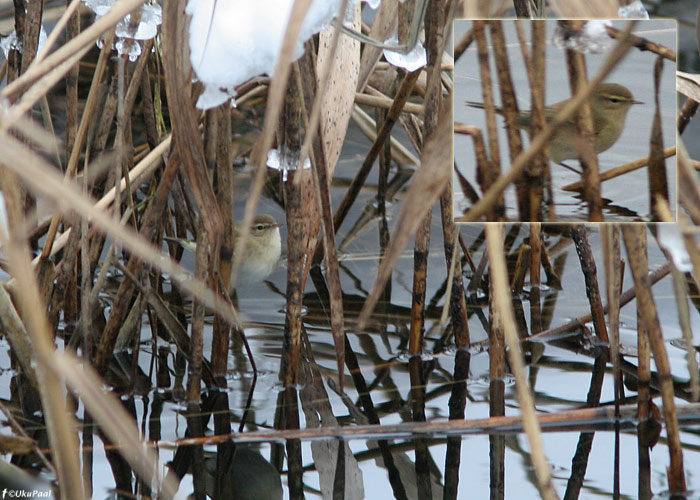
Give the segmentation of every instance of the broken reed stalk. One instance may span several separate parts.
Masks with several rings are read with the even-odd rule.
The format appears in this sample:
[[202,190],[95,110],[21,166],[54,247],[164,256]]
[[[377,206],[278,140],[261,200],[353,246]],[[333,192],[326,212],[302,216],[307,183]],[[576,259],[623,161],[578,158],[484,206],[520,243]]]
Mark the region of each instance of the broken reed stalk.
[[693,338],[688,301],[688,287],[684,275],[673,265],[671,268],[672,272],[674,291],[674,296],[678,310],[679,322],[685,343],[686,359],[690,379],[691,393],[691,401],[697,401],[700,394],[699,388],[698,365],[693,344]]
[[[526,40],[521,21],[514,21],[523,59],[526,69],[531,91],[531,111],[532,121],[529,133],[530,140],[545,127],[545,99],[546,51],[546,26],[545,22],[531,21],[531,34],[532,54],[528,53]],[[547,146],[533,161],[531,165],[524,170],[522,183],[527,187],[527,199],[522,201],[519,216],[520,220],[535,221],[542,221],[543,217],[542,209],[543,191],[546,183],[550,190],[551,179]],[[553,208],[553,200],[550,199],[550,218],[556,217]]]
[[[450,182],[440,198],[444,239],[444,245],[447,268],[447,274],[448,284],[446,296],[446,311],[449,304],[449,311],[452,322],[452,331],[455,339],[455,343],[458,348],[465,348],[470,344],[466,305],[466,297],[464,293],[464,288],[459,255],[458,236],[459,232],[454,223],[452,182]],[[445,324],[445,314],[441,323]],[[450,239],[449,235],[453,235]]]
[[542,249],[541,223],[535,222],[528,224],[529,228],[530,260],[529,264],[530,286],[530,294],[529,298],[530,306],[530,334],[535,334],[542,331],[542,309],[540,305],[541,285],[541,264],[543,257],[543,253],[546,254],[546,249]]
[[[287,242],[288,261],[283,353],[279,376],[285,388],[278,398],[280,416],[275,418],[275,428],[299,429],[299,404],[296,386],[299,379],[300,361],[302,341],[302,302],[305,277],[304,262],[308,232],[308,226],[304,218],[313,196],[305,197],[310,173],[305,169],[295,169],[283,184],[285,203],[286,224],[288,229]],[[289,80],[285,85],[278,131],[280,145],[291,151],[299,151],[301,147],[301,132],[303,101],[301,85],[298,75],[298,63],[293,63],[289,70]],[[303,497],[303,486],[301,462],[302,456],[300,442],[296,440],[288,440],[285,444],[288,466],[288,480],[290,497]],[[258,165],[258,173],[266,167],[262,160]],[[308,178],[298,182],[294,180],[296,176]],[[272,103],[268,100],[267,117]]]
[[[467,349],[470,343],[468,325],[466,313],[466,300],[460,263],[461,259],[457,259],[458,251],[457,241],[460,229],[454,227],[454,222],[450,220],[455,236],[451,243],[453,247],[451,260],[448,258],[448,266],[452,261],[450,273],[454,274],[451,297],[452,329],[457,349],[453,377],[452,389],[448,405],[449,409],[449,419],[454,420],[463,420],[465,416],[467,385],[466,381],[468,377],[470,355]],[[462,439],[458,437],[448,438],[445,460],[444,498],[457,498]],[[448,235],[445,220],[445,216],[452,207],[452,203],[449,199],[449,206],[443,212],[443,232]],[[445,245],[445,252],[448,253],[448,243],[446,238]],[[441,204],[447,196],[443,195],[441,199]]]
[[[455,123],[454,128],[454,133],[459,134],[465,134],[471,136],[475,153],[477,180],[488,177],[488,171],[490,167],[488,156],[486,152],[486,148],[481,129],[472,125],[460,124]],[[478,201],[478,197],[472,195],[471,200],[474,204]]]
[[[505,119],[510,161],[511,163],[522,151],[522,139],[517,125],[518,109],[510,67],[502,21],[489,21],[490,34],[493,46],[493,51],[500,91],[500,96],[504,119]],[[516,195],[520,220],[528,220],[529,211],[527,202],[528,187],[526,178],[524,175],[515,180]]]
[[683,464],[682,448],[680,444],[679,430],[669,363],[662,334],[657,311],[648,281],[646,258],[646,241],[645,234],[646,228],[642,225],[623,225],[622,230],[637,295],[637,306],[640,322],[644,326],[659,375],[668,440],[670,463],[667,473],[670,492],[686,492],[685,474]]
[[40,35],[43,4],[39,3],[29,3],[25,5],[24,26],[17,26],[22,37],[23,47],[21,54],[21,66],[22,70],[26,70],[34,59],[37,53]]
[[654,67],[654,82],[655,90],[654,94],[655,108],[650,141],[649,166],[648,170],[649,180],[649,204],[653,221],[661,219],[657,205],[659,198],[669,201],[668,185],[664,155],[663,138],[659,95],[661,82],[661,76],[663,68],[663,59],[660,55],[656,60]]
[[[651,394],[651,358],[650,345],[647,324],[642,319],[641,309],[638,305],[636,309],[637,331],[637,419],[640,424],[637,436],[639,469],[638,490],[639,498],[651,498],[650,455],[652,444],[648,437],[650,427],[654,424],[654,418],[653,411],[654,405]],[[641,251],[637,253],[638,265],[648,267],[648,256],[646,250],[646,232],[642,231],[639,236]],[[671,264],[669,263],[669,273]]]
[[[646,157],[641,159],[630,162],[624,165],[607,170],[599,174],[599,179],[601,183],[608,180],[618,177],[622,175],[647,166],[649,165],[650,157]],[[577,181],[577,182],[564,186],[560,189],[568,191],[578,191],[582,189],[583,185],[583,181]],[[663,150],[663,155],[664,159],[676,155],[676,145]]]
[[[352,112],[352,120],[358,126],[360,130],[370,141],[374,142],[377,137],[377,129],[381,129],[381,125],[377,127],[375,120],[370,117],[363,109],[355,105]],[[398,164],[402,166],[411,165],[418,165],[419,161],[417,156],[410,152],[407,147],[390,134],[388,141],[391,145],[391,152],[393,160]]]
[[[205,306],[201,301],[194,299],[192,305],[192,319],[190,335],[190,355],[188,359],[187,402],[197,408],[201,400],[200,393],[201,389],[203,358],[203,332],[204,326]],[[205,282],[208,270],[212,264],[210,260],[212,243],[211,237],[205,229],[197,234],[197,246],[195,258],[195,278]],[[200,425],[191,430],[201,431]]]
[[[292,389],[298,382],[298,375],[301,345],[302,325],[301,317],[304,274],[304,258],[306,247],[306,226],[304,218],[304,189],[307,185],[295,181],[295,177],[308,175],[307,169],[297,169],[291,172],[284,184],[284,190],[286,206],[285,214],[288,231],[287,243],[288,265],[286,294],[287,298],[284,335],[284,353],[280,376],[286,389]],[[299,67],[294,63],[286,91],[285,100],[278,131],[280,146],[296,152],[301,148],[302,96],[301,81],[296,75]],[[290,403],[286,398],[292,396],[285,392],[285,402]]]
[[[288,485],[290,498],[304,498],[303,493],[304,490],[303,479],[302,454],[301,443],[298,439],[290,439],[285,442],[286,455],[288,467]],[[298,399],[297,390],[295,386],[287,386],[282,392],[284,428],[294,430],[300,430]]]
[[[443,32],[446,22],[444,10],[438,8],[428,10],[425,21],[427,62],[426,69],[426,74],[428,78],[427,91],[425,98],[425,111],[422,140],[423,144],[436,132],[442,100],[442,86],[440,80],[440,67],[444,43]],[[411,312],[411,322],[409,336],[409,353],[413,356],[418,356],[422,348],[425,316],[425,303],[427,272],[431,230],[432,209],[430,206],[426,211],[415,235],[414,254],[414,267]],[[444,233],[444,240],[449,239],[453,233]],[[399,6],[400,12],[406,6]],[[450,181],[444,189],[450,188]],[[444,190],[439,194],[442,198]]]
[[[233,227],[235,219],[234,208],[234,189],[235,185],[230,147],[231,127],[231,110],[226,103],[212,111],[212,124],[216,130],[215,144],[216,198],[221,211],[223,227],[228,228]],[[213,327],[211,352],[211,361],[212,369],[216,377],[224,376],[228,369],[228,355],[231,329],[222,318],[216,316]],[[235,242],[233,232],[225,230],[221,236],[220,255],[218,262],[218,275],[224,290],[230,290],[231,262]],[[217,290],[219,286],[212,286],[212,289]],[[210,281],[211,286],[215,284]]]
[[467,287],[468,292],[472,293],[478,290],[481,286],[482,279],[487,266],[488,261],[487,256],[485,251],[481,256],[479,263],[473,271],[472,277]]
[[[482,175],[477,177],[482,193],[487,193],[501,173],[501,166],[498,133],[496,125],[496,116],[491,79],[491,73],[486,35],[486,21],[475,21],[473,26],[475,39],[477,43],[477,54],[479,66],[481,87],[486,123],[488,142],[489,160],[487,169]],[[502,198],[498,198],[492,208],[487,220],[492,221],[502,220],[504,216],[504,206]]]
[[503,224],[498,224],[487,224],[485,228],[488,254],[493,285],[491,291],[494,297],[495,310],[493,315],[499,315],[503,327],[508,350],[511,369],[516,380],[517,393],[523,419],[523,424],[527,434],[539,492],[544,500],[553,500],[559,498],[552,483],[548,462],[542,445],[540,428],[537,418],[533,399],[525,372],[525,367],[514,319],[510,294],[508,290],[508,275],[504,256],[503,239]]
[[[664,58],[675,63],[676,61],[676,52],[666,47],[650,41],[636,35],[630,35],[629,38],[630,43],[641,51],[649,51],[656,54],[661,58]],[[606,26],[605,29],[610,37],[616,39],[620,39],[623,35],[621,31],[611,26]]]
[[[424,368],[420,356],[413,355],[409,360],[409,377],[411,386],[410,390],[412,417],[413,422],[426,422],[425,409],[425,389]],[[415,466],[416,484],[420,498],[432,498],[430,472],[430,467],[432,460],[429,451],[428,444],[428,440],[424,438],[414,439]]]
[[163,8],[162,42],[161,46],[163,55],[166,90],[170,109],[177,109],[176,113],[170,113],[176,154],[179,158],[188,182],[198,206],[201,221],[211,240],[215,253],[218,249],[220,237],[223,227],[220,213],[206,169],[203,146],[200,133],[197,126],[198,120],[191,101],[191,91],[192,85],[188,69],[190,65],[184,45],[188,40],[185,14],[180,5],[168,4]]
[[[581,140],[581,146],[579,150],[579,160],[581,164],[584,189],[584,198],[588,206],[588,219],[592,222],[599,222],[603,220],[598,160],[594,145],[595,135],[592,111],[590,102],[586,102],[579,109],[575,119],[577,133]],[[567,48],[565,54],[572,96],[585,87],[588,79],[587,74],[585,57],[582,52]],[[578,20],[558,21],[563,25],[564,29],[573,32],[578,32],[583,29],[585,21]]]
[[561,284],[561,280],[557,272],[552,264],[550,257],[550,253],[548,249],[544,247],[544,250],[541,254],[541,263],[547,279],[547,283],[552,287],[558,289],[562,288]]
[[[369,36],[375,40],[386,40],[394,34],[397,30],[398,17],[397,4],[393,2],[388,2],[385,4],[380,4],[369,32]],[[380,47],[367,43],[363,49],[360,64],[360,73],[358,79],[356,91],[363,92],[382,55],[383,51]]]
[[574,241],[576,250],[579,257],[582,272],[584,276],[586,293],[589,301],[595,332],[600,341],[607,344],[609,340],[605,319],[605,311],[603,307],[597,277],[597,268],[587,236],[586,231],[586,226],[582,224],[576,224],[571,226],[571,235]]
[[[505,416],[505,401],[506,355],[503,318],[499,311],[494,293],[489,293],[489,319],[490,329],[488,333],[489,373],[489,417]],[[504,465],[505,453],[505,436],[489,436],[490,470],[491,498],[504,498],[504,491],[505,469]],[[498,285],[495,273],[489,272],[489,290],[494,290]]]
[[601,240],[605,273],[609,328],[608,332],[610,340],[610,355],[613,368],[613,382],[614,404],[616,419],[615,423],[614,478],[614,491],[619,492],[620,434],[620,403],[622,396],[621,390],[620,353],[619,319],[620,315],[620,296],[622,289],[623,270],[620,255],[620,229],[618,224],[603,224],[601,228]]
[[416,233],[414,247],[414,256],[413,279],[411,310],[411,319],[409,335],[409,354],[412,356],[419,356],[423,346],[423,342],[426,286],[427,274],[427,267],[430,243],[430,226],[432,218],[432,208],[429,208],[427,212],[419,223]]
[[[454,193],[452,176],[450,176],[440,198],[445,255],[448,268],[448,292],[445,300],[450,303],[451,324],[457,350],[453,375],[453,384],[449,402],[449,419],[463,419],[465,414],[467,386],[466,381],[468,376],[470,355],[467,350],[470,340],[463,280],[458,249],[458,241],[459,231],[454,222]],[[448,438],[445,461],[444,499],[457,498],[462,440],[458,438]],[[455,47],[455,58],[459,58],[468,44],[465,37],[462,41],[467,43]],[[450,91],[449,98],[450,109],[454,108],[454,94]],[[451,155],[454,161],[454,143],[451,142]]]
[[[79,226],[81,230],[81,246],[83,250],[80,261],[81,265],[81,272],[80,295],[81,306],[80,311],[82,325],[83,343],[83,357],[89,361],[94,353],[94,337],[91,326],[93,315],[90,301],[91,289],[93,282],[93,277],[91,271],[90,261],[88,256],[90,247],[88,238],[89,226],[87,219],[81,219]],[[83,190],[86,195],[88,192],[88,169],[86,164],[83,173]],[[118,185],[118,176],[115,182]]]
[[525,277],[530,267],[530,254],[531,250],[529,244],[524,243],[518,248],[517,257],[514,274],[510,286],[511,292],[516,295],[520,295],[523,289]]
[[460,40],[455,43],[453,53],[455,64],[463,54],[473,42],[474,38],[473,25],[462,37]]
[[0,324],[2,325],[3,331],[13,354],[20,366],[23,374],[26,376],[30,384],[35,390],[39,389],[36,373],[32,365],[32,345],[28,334],[20,316],[13,303],[10,295],[7,291],[4,286],[0,286]]
[[[532,64],[531,95],[533,123],[530,133],[530,142],[544,129],[546,123],[545,110],[546,69],[547,65],[546,56],[546,24],[542,22],[533,22],[531,31],[532,45]],[[547,190],[548,220],[552,221],[556,219],[555,206],[552,185],[548,147],[546,145],[535,158],[533,165],[525,170],[526,174],[537,177],[538,181],[531,189],[529,202],[531,209],[529,220],[534,221],[543,221],[543,201],[545,197],[544,191]]]

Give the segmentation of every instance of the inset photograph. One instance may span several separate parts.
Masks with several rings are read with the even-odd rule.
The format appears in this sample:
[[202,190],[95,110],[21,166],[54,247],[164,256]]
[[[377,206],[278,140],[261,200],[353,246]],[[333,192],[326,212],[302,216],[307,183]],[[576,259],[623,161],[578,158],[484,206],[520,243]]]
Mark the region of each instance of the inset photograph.
[[675,122],[676,20],[617,21],[495,20],[485,21],[457,20],[454,24],[455,67],[454,129],[455,163],[455,214],[457,222],[514,221],[565,222],[629,222],[674,221],[676,212],[676,135]]

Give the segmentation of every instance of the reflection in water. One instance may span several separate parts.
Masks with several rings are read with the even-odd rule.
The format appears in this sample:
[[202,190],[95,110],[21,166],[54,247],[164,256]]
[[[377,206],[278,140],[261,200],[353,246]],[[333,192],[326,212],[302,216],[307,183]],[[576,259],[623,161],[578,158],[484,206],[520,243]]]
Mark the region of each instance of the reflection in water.
[[[537,496],[528,450],[517,421],[476,420],[492,416],[516,417],[520,414],[508,363],[490,332],[493,318],[489,308],[489,272],[482,226],[462,226],[460,238],[469,258],[462,262],[472,345],[467,350],[455,348],[451,324],[441,325],[446,282],[429,282],[425,340],[420,357],[407,355],[411,317],[409,288],[401,265],[394,273],[390,295],[377,308],[364,332],[355,332],[357,317],[371,285],[379,256],[346,254],[342,269],[347,333],[345,392],[339,390],[328,317],[329,299],[321,273],[313,271],[304,296],[304,323],[299,385],[282,391],[278,382],[285,298],[273,292],[281,270],[271,276],[271,290],[262,285],[242,291],[240,307],[252,319],[246,325],[246,336],[260,373],[255,377],[239,335],[233,338],[226,389],[210,386],[200,406],[185,405],[187,375],[184,357],[172,343],[143,336],[139,351],[126,351],[115,357],[105,378],[122,397],[122,402],[138,423],[145,440],[156,443],[186,438],[192,424],[204,430],[197,446],[179,446],[174,454],[162,445],[159,452],[185,491],[205,492],[214,498],[280,498],[279,477],[288,497],[327,498],[344,491],[344,498],[461,498],[468,492],[479,498],[521,491],[524,498]],[[659,437],[661,416],[652,401],[650,418],[634,426],[640,381],[637,369],[634,302],[622,309],[623,337],[621,419],[616,421],[612,407],[607,413],[580,413],[582,408],[613,405],[608,345],[600,340],[591,321],[585,283],[577,251],[588,239],[594,260],[600,261],[600,237],[595,229],[580,227],[575,246],[570,226],[545,226],[542,237],[542,285],[535,287],[521,269],[533,253],[528,226],[513,225],[506,230],[505,245],[511,285],[519,290],[512,302],[542,428],[555,434],[545,434],[545,447],[555,472],[555,488],[570,498],[612,494],[613,482],[597,463],[612,463],[619,442],[620,492],[632,498],[638,493],[637,476],[647,492],[663,490],[649,479],[664,475],[666,441]],[[89,416],[82,411],[81,437],[85,446],[84,469],[98,498],[108,486],[125,495],[149,493],[149,485],[134,480],[133,472],[104,435],[92,433]],[[5,404],[24,425],[45,449],[48,445],[33,387],[9,370],[12,390]],[[677,321],[667,266],[653,274],[652,285],[668,341],[674,336]],[[678,341],[668,345],[677,400],[691,400],[686,365]],[[363,439],[339,438],[338,427],[407,425],[424,421],[434,427],[385,435],[363,430]],[[697,463],[697,447],[691,432],[681,432],[687,469]],[[375,221],[350,244],[358,249],[377,237],[382,221]],[[26,469],[42,469],[40,457],[16,454],[12,462]],[[276,440],[273,429],[301,428],[295,439]],[[637,438],[651,459],[639,467],[630,450],[637,450]],[[428,270],[444,265],[440,250],[433,245]],[[269,444],[252,446],[241,442],[262,431]],[[651,269],[664,259],[650,236]],[[180,314],[190,309],[172,294],[169,307]],[[646,382],[654,397],[661,386],[656,372]],[[475,428],[448,431],[446,418]],[[238,489],[243,485],[271,490],[251,495]],[[315,429],[326,438],[307,441],[304,433]],[[237,430],[245,431],[231,439],[207,439],[212,434],[226,436]],[[563,420],[556,420],[563,410],[579,410]],[[681,420],[689,424],[696,415],[681,413]],[[624,289],[631,288],[633,280],[626,276]],[[95,473],[109,464],[110,474]],[[699,321],[695,311],[690,321]]]

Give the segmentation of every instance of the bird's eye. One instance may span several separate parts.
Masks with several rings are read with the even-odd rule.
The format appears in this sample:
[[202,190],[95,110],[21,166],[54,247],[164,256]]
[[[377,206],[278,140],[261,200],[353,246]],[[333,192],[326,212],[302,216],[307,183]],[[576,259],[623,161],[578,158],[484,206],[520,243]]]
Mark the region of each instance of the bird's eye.
[[260,224],[256,226],[256,230],[261,231],[265,228],[264,227],[262,224]]
[[617,103],[621,101],[617,98],[611,97],[610,100],[611,102],[616,103]]

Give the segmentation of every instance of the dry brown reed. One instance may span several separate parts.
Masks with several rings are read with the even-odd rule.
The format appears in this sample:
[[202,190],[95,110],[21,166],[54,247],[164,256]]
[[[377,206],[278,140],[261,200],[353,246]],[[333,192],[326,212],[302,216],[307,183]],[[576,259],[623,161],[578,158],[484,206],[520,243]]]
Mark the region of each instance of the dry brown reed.
[[[316,246],[323,255],[340,390],[343,391],[347,341],[335,235],[374,162],[389,143],[399,164],[418,164],[412,208],[423,220],[439,197],[441,203],[446,267],[451,283],[444,309],[453,317],[451,327],[462,348],[470,344],[452,211],[451,156],[451,81],[442,71],[453,66],[443,55],[451,24],[449,2],[427,14],[429,68],[404,75],[403,85],[388,94],[368,86],[382,52],[367,44],[360,60],[360,43],[341,37],[338,29],[321,36],[322,48],[307,42],[305,57],[292,63],[293,45],[310,1],[295,1],[274,77],[247,88],[242,101],[264,96],[266,103],[262,131],[251,151],[231,144],[232,114],[226,106],[201,115],[192,105],[199,88],[192,84],[187,45],[187,22],[181,2],[163,4],[163,26],[157,43],[147,42],[135,65],[111,54],[115,23],[142,4],[141,0],[120,1],[104,17],[78,30],[77,0],[62,15],[58,27],[66,27],[72,38],[62,45],[53,33],[48,47],[31,62],[37,47],[25,42],[25,54],[7,65],[9,79],[1,94],[11,103],[0,124],[6,199],[13,215],[9,243],[12,299],[20,303],[19,315],[3,289],[2,321],[20,365],[43,398],[61,493],[67,498],[90,496],[90,481],[84,490],[76,460],[76,425],[60,396],[64,382],[85,406],[86,412],[141,477],[167,498],[174,494],[173,474],[167,481],[154,481],[153,472],[161,473],[155,454],[142,453],[137,429],[113,396],[100,393],[101,374],[108,373],[116,348],[130,348],[137,357],[140,319],[147,314],[155,333],[173,340],[187,367],[187,433],[202,438],[203,387],[215,387],[225,374],[232,332],[240,332],[239,318],[226,292],[235,277],[267,174],[265,159],[274,142],[302,147],[301,161],[309,155],[314,167],[312,171],[297,170],[283,188],[288,234],[287,320],[282,378],[284,415],[279,427],[299,428],[297,384],[300,346],[303,335],[302,296]],[[358,104],[390,110],[373,135],[374,145],[340,209],[333,215],[329,189],[350,118],[361,114]],[[38,196],[54,205],[51,221],[41,227],[49,233],[33,266],[42,270],[42,298],[31,270],[26,240],[28,231],[42,231],[23,223],[25,199],[31,204]],[[237,241],[232,240],[233,206],[232,159],[249,153],[256,172]],[[40,102],[46,110],[55,84],[65,78],[66,148],[55,141],[52,123],[39,127],[25,117]],[[159,251],[163,235],[195,233],[198,241],[193,277]],[[57,355],[53,325],[61,314],[79,326],[72,343],[83,351],[82,379],[72,354]],[[193,297],[191,331],[162,296],[165,274],[180,292]],[[300,442],[287,441],[290,492],[294,498],[303,494]],[[90,320],[104,312],[98,301],[110,269],[120,270],[123,276],[104,324]],[[383,269],[393,267],[415,228],[403,223],[392,235]],[[416,275],[414,289],[423,289],[423,299],[415,304],[413,352],[419,355],[423,330],[426,273]],[[387,3],[381,7],[370,36],[394,30],[396,9]],[[204,356],[205,311],[215,311],[211,361]],[[400,145],[390,133],[395,122],[404,125],[419,156]],[[27,15],[27,37],[38,29],[42,6],[35,3]],[[95,66],[84,63],[94,41],[108,33]],[[379,279],[359,321],[365,321],[386,281]],[[203,449],[192,448],[192,471],[202,470]],[[38,141],[51,145],[56,166],[35,148]],[[230,434],[230,423],[215,417],[218,435]],[[172,469],[181,478],[184,456],[178,452]],[[136,138],[137,111],[143,113],[145,132]],[[402,40],[413,37],[416,28],[402,22]],[[415,419],[421,419],[421,398],[415,393]],[[427,444],[421,446],[423,470],[428,471]],[[34,368],[27,336],[40,362]],[[201,493],[204,485],[197,474],[194,491]],[[428,494],[430,481],[423,473],[423,492]],[[121,251],[127,253],[127,263],[116,262]],[[23,190],[10,184],[16,174]],[[90,84],[84,101],[85,80],[87,72]],[[416,375],[422,368],[416,357]],[[98,167],[109,163],[109,172]]]

